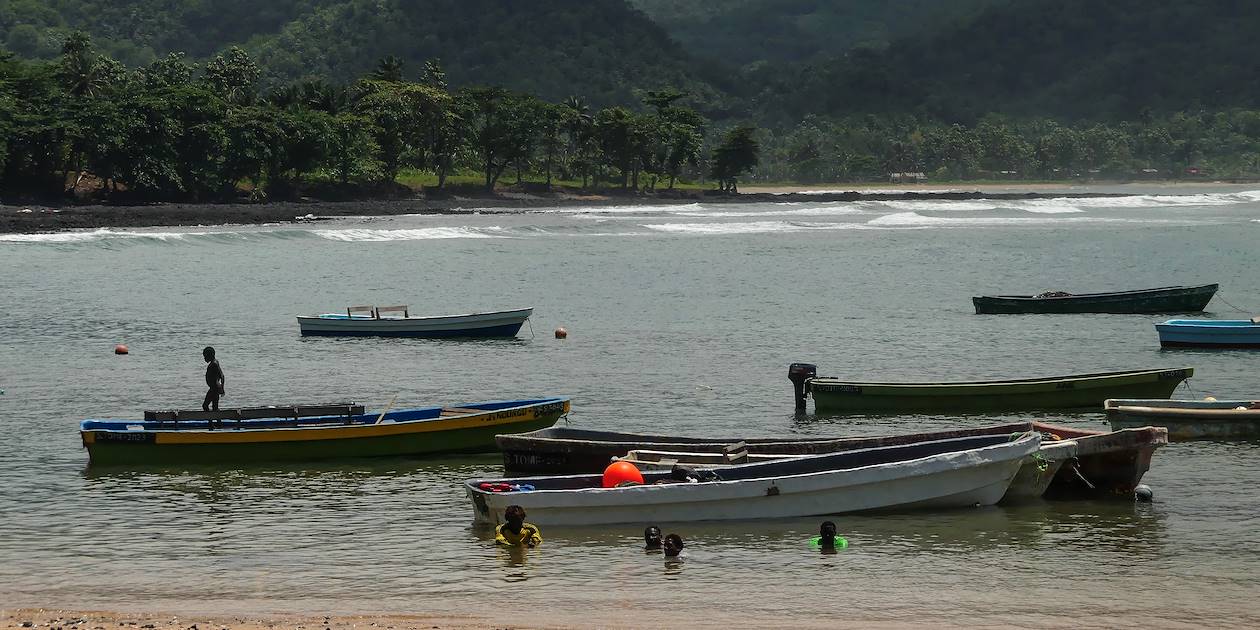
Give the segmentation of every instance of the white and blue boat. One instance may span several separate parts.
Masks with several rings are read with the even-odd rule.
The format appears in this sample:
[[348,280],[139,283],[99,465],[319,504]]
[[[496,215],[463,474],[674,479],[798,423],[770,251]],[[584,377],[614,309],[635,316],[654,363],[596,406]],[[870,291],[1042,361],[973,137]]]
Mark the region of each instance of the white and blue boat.
[[297,316],[299,327],[303,336],[373,336],[439,338],[464,337],[514,337],[532,314],[532,308],[442,316],[411,316],[407,306],[378,307],[368,306],[351,306],[343,313],[331,313],[314,316]]
[[1260,317],[1249,320],[1175,319],[1155,324],[1162,347],[1236,348],[1251,348],[1260,349]]
[[603,489],[601,475],[586,475],[469,480],[464,487],[473,504],[475,522],[499,524],[508,505],[521,505],[534,523],[542,525],[646,524],[717,520],[785,518],[876,511],[960,508],[995,504],[1005,495],[1027,457],[1039,451],[1041,439],[1035,432],[1019,434],[974,436],[738,465],[708,473],[706,481],[685,481],[668,472],[646,472],[644,484]]

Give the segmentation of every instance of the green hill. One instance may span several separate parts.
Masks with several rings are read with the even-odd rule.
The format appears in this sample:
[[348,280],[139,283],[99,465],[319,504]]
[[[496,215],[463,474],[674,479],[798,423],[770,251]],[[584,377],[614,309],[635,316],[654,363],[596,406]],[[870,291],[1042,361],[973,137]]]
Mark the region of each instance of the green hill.
[[1153,3],[1140,0],[1036,0],[995,6],[963,25],[920,38],[900,40],[881,53],[855,52],[767,77],[765,110],[792,119],[811,113],[918,113],[941,119],[968,121],[990,111],[1019,116],[1134,119],[1147,112],[1260,106],[1260,59],[1256,55],[1255,33],[1260,31],[1260,3],[1215,0],[1175,3]]
[[66,34],[78,28],[89,32],[100,49],[131,67],[146,64],[170,51],[186,51],[192,59],[203,59],[231,45],[243,45],[260,63],[267,83],[281,83],[314,75],[340,81],[353,79],[373,68],[379,59],[392,55],[402,58],[409,77],[417,74],[427,59],[441,58],[453,85],[492,83],[557,100],[576,93],[598,104],[639,101],[634,90],[668,85],[683,86],[709,103],[721,103],[722,92],[698,77],[701,68],[656,23],[621,0],[532,0],[528,3],[497,0],[145,0],[0,0],[0,44],[24,57],[55,57]]
[[942,25],[965,20],[984,8],[1010,0],[788,0],[631,0],[632,4],[660,23],[685,47],[695,55],[719,59],[742,66],[762,62],[798,62],[836,55],[857,47],[881,48],[891,41],[940,29]]

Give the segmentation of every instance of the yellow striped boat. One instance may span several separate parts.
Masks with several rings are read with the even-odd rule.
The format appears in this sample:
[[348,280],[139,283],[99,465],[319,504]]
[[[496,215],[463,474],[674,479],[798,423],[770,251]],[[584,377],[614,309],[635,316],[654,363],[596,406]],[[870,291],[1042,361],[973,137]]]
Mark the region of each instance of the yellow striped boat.
[[460,452],[494,452],[496,434],[523,432],[549,427],[570,410],[569,398],[553,398],[482,402],[444,407],[439,406],[372,413],[352,404],[288,407],[262,407],[211,411],[149,411],[143,420],[89,419],[81,422],[80,433],[93,465],[247,462],[265,462],[377,456],[405,456]]

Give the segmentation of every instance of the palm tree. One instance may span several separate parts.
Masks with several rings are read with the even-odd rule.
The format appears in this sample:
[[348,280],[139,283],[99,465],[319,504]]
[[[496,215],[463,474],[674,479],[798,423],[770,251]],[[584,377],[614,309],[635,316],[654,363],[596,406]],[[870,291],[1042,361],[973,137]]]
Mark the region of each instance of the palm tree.
[[94,51],[89,36],[81,31],[76,31],[69,36],[63,45],[59,73],[66,91],[75,97],[89,97],[98,95],[108,87],[108,68]]
[[402,59],[396,56],[391,55],[383,58],[378,62],[377,67],[371,74],[372,78],[382,81],[393,82],[401,82],[403,79],[403,71],[404,63]]

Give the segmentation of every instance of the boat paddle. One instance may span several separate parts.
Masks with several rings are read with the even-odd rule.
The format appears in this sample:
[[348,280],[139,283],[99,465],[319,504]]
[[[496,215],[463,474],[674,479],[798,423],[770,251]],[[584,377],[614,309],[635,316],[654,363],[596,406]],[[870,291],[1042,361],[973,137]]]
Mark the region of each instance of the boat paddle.
[[396,393],[385,407],[376,420],[374,424],[380,424],[383,420],[385,416],[392,407],[397,398],[399,394]]

